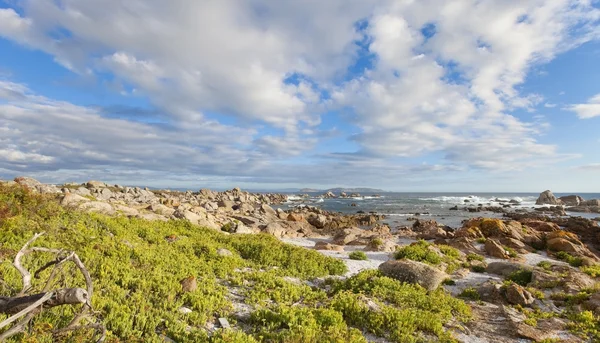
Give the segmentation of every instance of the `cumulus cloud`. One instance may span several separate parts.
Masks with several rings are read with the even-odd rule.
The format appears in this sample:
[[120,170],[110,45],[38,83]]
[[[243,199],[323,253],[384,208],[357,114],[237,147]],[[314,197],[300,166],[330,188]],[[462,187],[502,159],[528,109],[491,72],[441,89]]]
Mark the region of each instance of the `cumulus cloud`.
[[[78,1],[24,0],[20,11],[0,8],[0,36],[52,55],[56,62],[80,75],[111,74],[118,88],[149,99],[155,109],[148,112],[133,108],[78,106],[33,94],[23,85],[2,80],[0,87],[0,127],[3,131],[0,169],[29,171],[70,170],[74,172],[104,166],[126,179],[130,168],[179,180],[189,180],[191,174],[279,182],[306,182],[311,176],[325,180],[324,171],[343,173],[337,180],[361,177],[350,168],[365,168],[380,177],[417,170],[409,159],[436,154],[439,160],[430,172],[455,170],[456,166],[498,170],[517,170],[526,161],[553,162],[574,156],[537,140],[548,124],[538,119],[530,123],[514,114],[517,109],[534,110],[544,99],[542,95],[524,93],[518,89],[534,66],[545,63],[558,54],[600,36],[600,11],[588,1],[550,0],[506,1],[483,0],[440,1],[342,0],[265,1],[226,0],[220,1],[98,0]],[[313,160],[328,131],[322,114],[337,110],[354,132],[337,129],[359,149]],[[599,115],[600,95],[589,102],[568,107],[583,119]],[[308,170],[318,162],[322,172],[311,174]],[[376,169],[385,165],[388,173]]]
[[580,119],[588,119],[600,116],[600,94],[598,94],[588,99],[587,103],[575,104],[568,106],[564,108],[565,110],[575,112]]

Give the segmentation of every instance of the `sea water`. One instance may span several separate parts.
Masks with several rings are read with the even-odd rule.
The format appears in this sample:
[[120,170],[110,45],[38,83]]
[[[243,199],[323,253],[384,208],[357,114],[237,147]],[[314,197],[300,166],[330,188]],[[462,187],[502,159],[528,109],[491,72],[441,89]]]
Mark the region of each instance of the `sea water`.
[[[359,197],[341,198],[321,198],[322,193],[308,193],[309,197],[302,197],[298,194],[289,194],[285,207],[289,208],[305,205],[318,207],[324,210],[349,214],[361,211],[366,213],[373,212],[386,215],[385,222],[394,227],[398,226],[411,225],[415,218],[424,219],[433,219],[440,223],[454,228],[460,227],[463,220],[474,217],[502,217],[502,213],[484,212],[473,212],[463,211],[464,207],[491,206],[502,206],[508,204],[512,207],[508,210],[523,209],[532,210],[539,206],[534,204],[540,193],[397,193],[388,192],[379,194],[363,194]],[[600,199],[600,194],[594,193],[580,193],[579,195],[586,200],[593,199]],[[570,213],[570,215],[581,216],[588,218],[600,217],[600,214]],[[571,194],[555,193],[557,197]],[[453,206],[458,206],[459,210],[450,210]]]

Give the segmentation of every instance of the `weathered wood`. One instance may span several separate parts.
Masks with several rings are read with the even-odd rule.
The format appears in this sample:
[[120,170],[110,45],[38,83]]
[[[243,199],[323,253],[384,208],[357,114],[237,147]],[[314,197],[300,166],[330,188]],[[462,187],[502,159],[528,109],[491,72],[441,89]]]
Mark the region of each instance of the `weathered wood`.
[[[88,295],[86,290],[79,288],[70,288],[66,289],[61,289],[54,291],[52,296],[42,304],[46,308],[71,304],[84,304],[88,302]],[[12,314],[20,311],[44,297],[49,292],[45,292],[32,295],[19,297],[0,297],[0,313]]]
[[[78,325],[81,320],[95,317],[92,307],[91,300],[93,289],[92,279],[88,271],[75,252],[67,252],[63,250],[39,247],[28,248],[35,240],[45,233],[36,234],[29,241],[28,240],[16,255],[12,265],[21,273],[23,288],[15,297],[0,297],[0,312],[13,315],[0,323],[0,329],[22,318],[22,319],[0,335],[0,342],[24,330],[33,317],[39,313],[41,309],[63,305],[84,304],[67,326],[53,331],[56,336],[69,331],[89,329],[95,329],[100,336],[97,342],[104,342],[106,335],[106,329],[100,322],[83,325]],[[33,252],[39,252],[56,254],[56,260],[45,264],[33,274],[37,279],[42,271],[54,266],[41,293],[30,295],[24,295],[31,290],[31,283],[32,275],[21,263],[21,258]],[[64,264],[69,261],[73,262],[83,275],[86,283],[86,289],[80,288],[66,288],[50,291],[51,286],[57,274]]]

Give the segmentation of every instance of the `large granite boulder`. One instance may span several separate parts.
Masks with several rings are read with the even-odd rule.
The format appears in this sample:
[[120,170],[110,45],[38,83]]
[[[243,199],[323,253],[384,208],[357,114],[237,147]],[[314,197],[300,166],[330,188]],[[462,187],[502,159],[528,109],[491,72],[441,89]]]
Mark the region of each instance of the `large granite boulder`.
[[536,202],[536,205],[561,205],[562,203],[559,199],[558,200],[550,190],[545,190],[547,191],[542,192],[538,198]]
[[532,294],[521,286],[513,283],[506,287],[506,298],[509,303],[515,305],[519,305],[524,306],[532,304],[535,300]]
[[447,278],[447,274],[439,270],[424,263],[410,260],[390,260],[380,265],[379,268],[382,274],[388,277],[396,279],[402,282],[417,284],[430,291],[434,290]]
[[563,196],[557,199],[560,200],[564,205],[569,206],[579,206],[584,200],[584,199],[577,195],[570,195],[566,196]]

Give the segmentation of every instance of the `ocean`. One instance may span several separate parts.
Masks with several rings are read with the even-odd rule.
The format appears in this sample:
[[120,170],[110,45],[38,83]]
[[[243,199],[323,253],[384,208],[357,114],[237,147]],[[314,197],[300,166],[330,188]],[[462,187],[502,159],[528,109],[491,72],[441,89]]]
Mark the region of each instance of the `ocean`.
[[[363,194],[359,197],[349,198],[338,198],[324,199],[320,197],[323,193],[307,193],[310,197],[302,197],[298,194],[288,194],[288,201],[283,207],[290,208],[302,205],[314,206],[328,211],[339,212],[349,214],[359,211],[370,212],[375,212],[386,215],[384,222],[390,224],[391,227],[410,225],[414,222],[407,219],[414,217],[425,219],[434,219],[438,222],[454,228],[460,227],[463,220],[474,217],[502,217],[502,213],[484,212],[478,212],[472,213],[461,209],[465,207],[476,207],[480,204],[484,206],[501,206],[513,200],[519,204],[511,204],[512,209],[523,208],[532,210],[536,207],[535,202],[540,193],[397,193],[387,192],[377,195],[371,194]],[[581,197],[587,200],[592,199],[600,199],[600,193],[579,193]],[[600,217],[600,214],[574,213],[567,213],[571,215],[592,218]],[[554,193],[558,197],[573,193]],[[449,210],[453,206],[459,206],[459,211]]]

